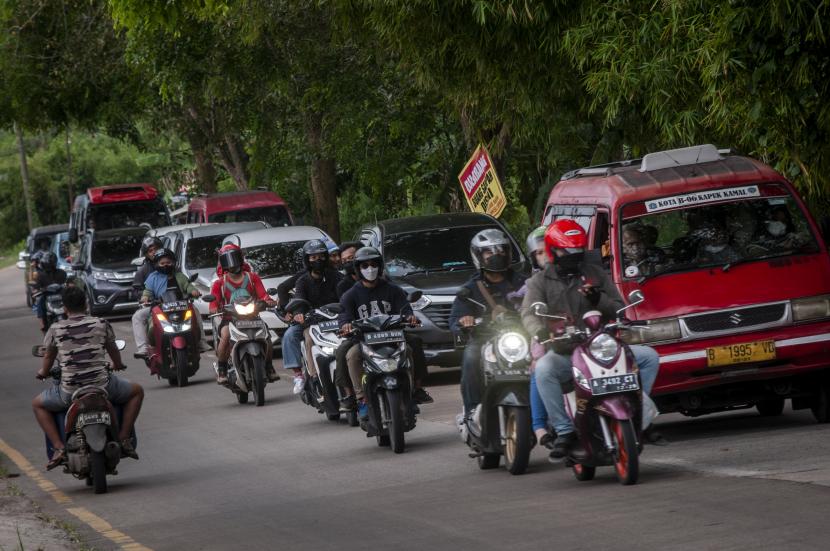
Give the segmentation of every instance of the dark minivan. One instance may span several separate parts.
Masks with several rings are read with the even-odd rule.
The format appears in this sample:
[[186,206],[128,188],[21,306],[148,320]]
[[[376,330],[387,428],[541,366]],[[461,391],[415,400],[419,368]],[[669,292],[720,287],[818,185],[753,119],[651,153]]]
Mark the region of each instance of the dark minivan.
[[356,238],[366,245],[379,248],[384,256],[386,274],[389,280],[401,286],[408,292],[419,290],[424,294],[413,306],[423,326],[416,331],[423,341],[428,364],[443,367],[454,367],[460,365],[461,352],[455,349],[453,336],[449,330],[448,320],[456,292],[474,273],[470,249],[470,243],[474,235],[484,229],[495,228],[504,232],[513,244],[513,269],[526,270],[527,264],[519,246],[504,226],[492,216],[478,213],[449,213],[387,220],[364,226]]

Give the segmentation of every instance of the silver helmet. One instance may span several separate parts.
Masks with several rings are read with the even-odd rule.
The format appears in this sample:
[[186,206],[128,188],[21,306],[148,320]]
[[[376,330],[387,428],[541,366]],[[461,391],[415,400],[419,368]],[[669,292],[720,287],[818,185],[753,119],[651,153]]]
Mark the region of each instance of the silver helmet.
[[[502,272],[509,269],[511,262],[511,243],[508,237],[500,230],[494,228],[490,228],[478,232],[471,240],[470,250],[473,262],[477,269],[496,272]],[[484,253],[489,253],[486,258]]]

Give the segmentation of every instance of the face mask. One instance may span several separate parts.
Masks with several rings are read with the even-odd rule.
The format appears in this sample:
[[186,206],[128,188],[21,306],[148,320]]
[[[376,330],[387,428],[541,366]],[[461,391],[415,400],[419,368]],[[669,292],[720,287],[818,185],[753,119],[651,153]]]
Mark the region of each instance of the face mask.
[[168,265],[166,266],[159,266],[155,269],[159,272],[165,275],[169,275],[173,273],[174,269],[174,265]]
[[726,248],[725,244],[722,245],[707,245],[703,248],[707,251],[705,252],[714,253],[718,253],[722,251]]
[[242,269],[242,267],[240,266],[235,266],[237,267],[230,268],[228,271],[233,274],[237,274],[241,273]]
[[785,234],[786,230],[786,223],[779,221],[767,221],[767,230],[771,235],[775,237],[779,237]]
[[364,278],[368,281],[374,281],[378,278],[379,268],[373,267],[368,267],[366,268],[361,268],[360,272]]
[[323,260],[317,260],[309,262],[309,264],[310,268],[315,271],[322,271],[326,268],[327,261]]
[[582,263],[584,257],[584,253],[573,253],[557,258],[554,262],[554,267],[559,275],[572,275],[578,273],[580,264]]

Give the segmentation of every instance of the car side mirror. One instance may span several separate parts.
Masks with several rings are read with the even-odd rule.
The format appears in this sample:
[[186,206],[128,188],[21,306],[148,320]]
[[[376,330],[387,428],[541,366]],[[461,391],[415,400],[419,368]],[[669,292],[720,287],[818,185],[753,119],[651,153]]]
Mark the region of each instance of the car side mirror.
[[126,347],[126,341],[122,339],[115,339],[115,344],[118,350],[120,351],[125,349]]
[[407,298],[408,302],[413,303],[417,302],[418,301],[422,298],[423,294],[424,293],[420,290],[416,290],[409,294]]
[[144,257],[136,257],[131,261],[131,265],[136,266],[141,266],[144,262]]
[[78,232],[77,228],[70,228],[68,232],[68,238],[70,242],[75,243],[78,241]]
[[213,302],[216,300],[214,295],[211,294],[201,295],[201,300],[204,302],[209,302],[207,303]]
[[42,345],[36,345],[32,347],[32,355],[36,357],[41,357],[45,356],[46,348]]
[[276,295],[278,292],[279,291],[275,288],[271,287],[271,288],[266,289],[267,294],[272,295]]

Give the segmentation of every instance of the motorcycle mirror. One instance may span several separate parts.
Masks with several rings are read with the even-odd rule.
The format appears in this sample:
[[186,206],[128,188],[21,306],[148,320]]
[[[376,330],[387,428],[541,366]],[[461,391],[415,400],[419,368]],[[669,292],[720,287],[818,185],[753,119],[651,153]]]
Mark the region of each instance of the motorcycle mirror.
[[547,315],[548,309],[546,304],[542,302],[536,302],[531,305],[532,310],[536,316],[542,316]]
[[45,354],[45,347],[42,345],[36,345],[32,347],[32,355],[36,357],[43,357]]
[[278,291],[277,289],[272,287],[273,288],[270,288],[266,289],[267,294],[271,295],[275,295],[279,292]]
[[125,349],[126,347],[126,341],[122,339],[115,339],[115,344],[118,350],[120,351]]
[[136,257],[131,261],[131,265],[136,266],[141,266],[144,262],[144,258],[142,257]]
[[199,277],[198,273],[193,273],[188,279],[191,283],[195,282],[198,278]]
[[201,300],[205,302],[214,302],[215,300],[215,296],[211,294],[201,295]]
[[635,289],[629,293],[628,297],[629,301],[632,305],[642,303],[645,299],[643,292],[639,289]]
[[420,290],[416,290],[409,294],[407,298],[408,302],[413,303],[418,301],[422,298],[423,294],[424,293]]

